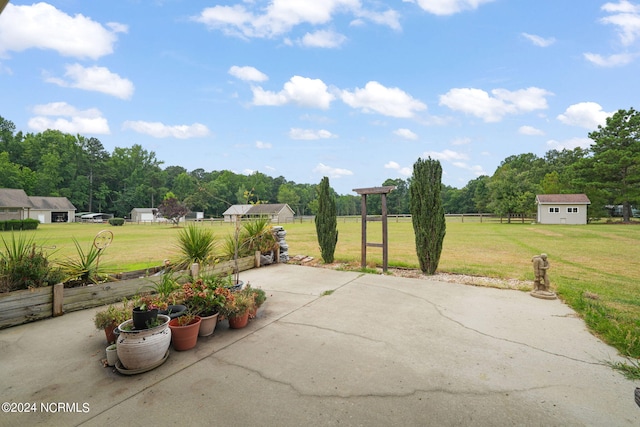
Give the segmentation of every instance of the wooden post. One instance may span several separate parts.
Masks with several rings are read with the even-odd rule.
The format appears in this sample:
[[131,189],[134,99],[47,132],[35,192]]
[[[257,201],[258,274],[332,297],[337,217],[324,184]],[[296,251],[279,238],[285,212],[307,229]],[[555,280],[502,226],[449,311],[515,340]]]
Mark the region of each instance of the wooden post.
[[366,267],[366,256],[367,234],[367,228],[366,197],[366,193],[361,196],[361,217],[362,221],[361,230],[361,267],[364,268]]
[[53,294],[52,315],[54,317],[60,316],[64,314],[63,308],[64,290],[64,283],[60,283],[53,285],[53,291],[52,289]]
[[[362,236],[361,251],[361,267],[366,269],[366,246],[381,247],[383,252],[383,271],[386,272],[388,268],[388,243],[387,210],[386,195],[397,187],[394,186],[387,186],[383,187],[379,187],[356,189],[352,190],[361,195]],[[367,227],[366,196],[370,194],[380,194],[382,198],[382,243],[367,243]]]
[[382,193],[381,196],[382,222],[382,240],[383,262],[383,270],[385,273],[388,269],[388,236],[387,213],[387,206],[386,193]]
[[255,253],[254,262],[254,267],[256,268],[260,267],[261,263],[261,253],[260,251],[256,251]]

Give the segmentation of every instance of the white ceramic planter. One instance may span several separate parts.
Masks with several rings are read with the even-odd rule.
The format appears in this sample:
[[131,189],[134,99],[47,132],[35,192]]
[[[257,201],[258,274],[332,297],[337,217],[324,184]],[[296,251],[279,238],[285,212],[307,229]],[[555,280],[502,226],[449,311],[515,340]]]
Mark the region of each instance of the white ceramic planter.
[[130,371],[140,371],[160,364],[165,356],[171,342],[171,331],[168,326],[170,317],[165,315],[158,315],[158,318],[164,321],[162,325],[147,329],[126,331],[126,329],[132,324],[132,320],[128,320],[122,323],[118,328],[120,331],[117,341],[117,355],[123,367]]
[[115,366],[118,360],[117,351],[117,346],[114,344],[110,345],[106,349],[107,362],[108,366]]

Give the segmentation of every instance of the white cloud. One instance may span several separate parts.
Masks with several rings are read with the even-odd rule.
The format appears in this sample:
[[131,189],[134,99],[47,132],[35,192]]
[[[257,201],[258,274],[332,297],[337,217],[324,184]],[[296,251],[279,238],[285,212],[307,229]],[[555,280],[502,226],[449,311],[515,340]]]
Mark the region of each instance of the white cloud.
[[334,48],[341,46],[345,42],[347,38],[343,35],[329,30],[321,30],[311,33],[306,33],[301,40],[300,44],[307,47]]
[[468,155],[462,153],[447,149],[440,152],[430,151],[423,153],[423,158],[429,157],[435,160],[446,161],[450,163],[454,166],[472,172],[476,176],[480,176],[486,174],[482,166],[478,165],[469,165],[464,161],[469,159]]
[[402,0],[405,2],[414,3],[418,4],[421,8],[430,13],[437,15],[450,15],[468,10],[475,10],[482,4],[490,2],[494,0]]
[[383,115],[400,118],[411,118],[415,116],[416,112],[426,110],[427,106],[420,101],[415,99],[405,92],[398,88],[388,88],[375,81],[369,81],[363,89],[357,88],[352,92],[345,90],[341,92],[341,98],[345,103],[353,108],[360,109],[365,112],[376,112]]
[[567,125],[578,126],[588,129],[595,130],[598,125],[606,125],[606,118],[614,114],[613,113],[603,111],[601,106],[594,102],[583,102],[572,105],[567,108],[564,113],[557,116],[558,120]]
[[313,79],[297,76],[293,76],[284,86],[280,92],[276,92],[266,91],[260,87],[252,87],[254,105],[279,106],[292,103],[302,107],[328,109],[331,102],[336,98],[328,90],[328,88],[322,80],[317,79]]
[[578,147],[586,149],[590,147],[593,142],[590,138],[573,138],[564,141],[560,141],[552,140],[547,141],[547,145],[551,151],[551,149],[555,149],[560,151],[564,149],[572,150]]
[[606,3],[600,8],[606,12],[608,12],[612,14],[601,19],[601,23],[614,25],[616,27],[623,45],[627,46],[632,44],[640,35],[640,5],[633,4],[626,0],[622,0],[617,3]]
[[256,141],[256,145],[255,143],[256,148],[261,149],[270,149],[272,148],[272,144],[270,143],[266,143],[262,141]]
[[77,64],[66,65],[65,79],[53,77],[46,77],[45,81],[56,84],[63,87],[69,87],[92,91],[100,92],[117,97],[121,99],[130,99],[134,91],[134,84],[129,80],[121,77],[117,74],[111,72],[106,68],[97,66],[87,67]]
[[149,135],[156,138],[168,138],[187,139],[207,136],[211,133],[206,126],[199,123],[195,123],[191,125],[173,125],[175,126],[166,125],[160,122],[132,121],[125,121],[123,124],[123,129],[129,129],[139,133]]
[[330,132],[330,131],[322,129],[318,130],[307,129],[295,128],[291,128],[289,132],[289,138],[296,140],[313,140],[334,138],[337,137]]
[[328,176],[330,178],[340,178],[344,176],[348,176],[353,175],[353,172],[349,170],[340,168],[336,168],[332,167],[319,163],[313,170],[313,172],[320,174],[324,176]]
[[409,140],[417,140],[419,136],[410,130],[405,128],[400,128],[392,132],[396,135]]
[[540,36],[526,33],[522,33],[522,37],[523,36],[530,41],[535,45],[541,47],[547,47],[555,43],[556,39],[552,37],[546,38],[544,38]]
[[106,119],[102,117],[102,113],[97,109],[79,110],[73,106],[63,102],[55,102],[53,103],[36,105],[32,111],[37,115],[28,120],[28,127],[37,132],[42,132],[48,129],[55,129],[65,133],[76,134],[109,134],[110,130]]
[[407,177],[412,175],[412,168],[408,167],[401,167],[398,163],[393,161],[390,161],[384,165],[385,170],[386,169],[390,169],[395,170],[399,173],[398,174],[403,176],[407,176]]
[[518,129],[518,133],[522,134],[523,135],[532,135],[530,136],[539,135],[544,135],[544,132],[541,130],[531,126],[525,125],[526,126],[522,126]]
[[229,69],[228,73],[233,76],[241,80],[246,81],[255,81],[260,82],[268,80],[268,76],[257,69],[253,67],[249,66],[233,66]]
[[451,161],[458,160],[467,160],[468,156],[463,153],[457,152],[447,149],[440,152],[430,151],[423,153],[423,157],[430,157],[435,160]]
[[364,9],[360,0],[338,0],[306,1],[272,0],[266,8],[251,1],[246,1],[242,4],[227,6],[219,5],[203,9],[199,15],[191,18],[196,22],[201,23],[211,29],[219,30],[228,35],[249,38],[259,37],[264,38],[276,37],[289,32],[294,28],[300,25],[308,25],[317,26],[329,24],[337,14],[344,13],[350,14],[359,19],[366,19],[377,24],[386,25],[395,29],[399,28],[398,14],[391,10],[380,12]]
[[113,53],[113,49],[117,39],[116,33],[127,32],[127,27],[121,24],[113,23],[107,24],[107,28],[85,16],[78,14],[71,16],[44,2],[21,6],[9,4],[0,16],[0,53],[11,51],[18,52],[33,48],[53,50],[64,56],[95,59]]
[[627,65],[633,61],[637,55],[628,53],[614,54],[605,57],[599,54],[589,53],[583,53],[584,57],[590,62],[596,65],[603,67],[615,67]]
[[499,122],[506,114],[516,114],[529,112],[548,108],[546,97],[554,94],[540,88],[530,87],[530,88],[513,91],[509,91],[505,89],[495,89],[491,91],[491,95],[483,90],[472,88],[455,88],[440,97],[439,105],[444,105],[455,111],[460,111],[481,118],[486,122]]
[[464,145],[471,143],[471,140],[472,139],[464,137],[466,138],[457,138],[452,141],[451,144],[455,146]]

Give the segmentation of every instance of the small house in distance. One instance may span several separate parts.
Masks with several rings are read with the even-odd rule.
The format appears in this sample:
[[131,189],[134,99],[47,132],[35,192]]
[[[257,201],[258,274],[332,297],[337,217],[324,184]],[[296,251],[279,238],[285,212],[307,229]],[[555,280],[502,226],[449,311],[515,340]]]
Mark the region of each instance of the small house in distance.
[[278,223],[282,223],[293,222],[294,215],[294,211],[290,208],[288,204],[257,204],[255,205],[233,205],[223,213],[225,222],[233,222],[240,218],[252,219],[261,218],[268,218],[271,222]]
[[24,190],[20,189],[12,189],[0,188],[0,221],[9,220],[21,220],[29,218],[38,220],[42,223],[63,222],[73,222],[76,210],[76,207],[65,197],[50,197],[28,196]]
[[578,224],[580,225],[587,224],[587,207],[591,202],[585,194],[545,194],[536,196],[537,212],[537,222],[541,224]]
[[130,214],[131,222],[137,222],[135,223],[146,222],[155,222],[157,215],[157,208],[133,208]]

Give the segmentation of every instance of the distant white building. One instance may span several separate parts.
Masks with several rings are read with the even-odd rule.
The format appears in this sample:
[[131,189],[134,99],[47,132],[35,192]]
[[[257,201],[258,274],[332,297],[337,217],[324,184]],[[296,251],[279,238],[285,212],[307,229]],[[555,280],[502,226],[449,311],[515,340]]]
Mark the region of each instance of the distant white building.
[[545,194],[536,196],[537,212],[537,222],[541,224],[587,224],[587,207],[591,202],[585,194]]
[[132,222],[155,222],[157,214],[158,208],[134,208],[131,212],[130,217]]
[[224,222],[235,222],[247,213],[252,206],[253,205],[247,204],[245,205],[233,205],[226,210],[223,214]]
[[260,218],[268,218],[271,222],[278,223],[282,223],[293,222],[295,212],[290,208],[288,204],[260,204],[252,205],[233,205],[223,213],[225,222],[234,222],[241,218],[251,219]]

